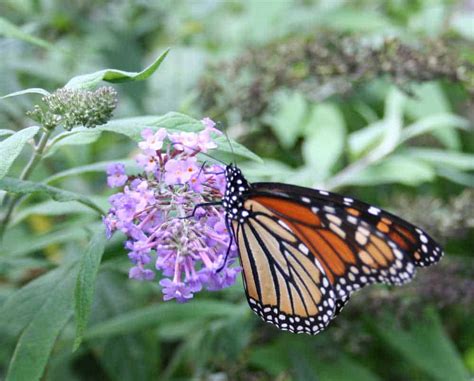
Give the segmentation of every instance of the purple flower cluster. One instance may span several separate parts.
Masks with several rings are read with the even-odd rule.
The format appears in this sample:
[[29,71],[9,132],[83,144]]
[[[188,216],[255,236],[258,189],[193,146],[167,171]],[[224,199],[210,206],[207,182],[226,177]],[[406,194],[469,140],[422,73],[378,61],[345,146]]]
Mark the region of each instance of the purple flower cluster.
[[[226,227],[223,209],[219,206],[207,206],[194,209],[197,204],[216,201],[222,198],[225,188],[224,167],[214,164],[199,164],[197,154],[217,147],[212,137],[220,133],[211,119],[206,118],[202,120],[204,128],[199,132],[168,133],[163,127],[157,131],[146,129],[142,131],[143,140],[138,144],[141,151],[135,159],[144,172],[139,175],[126,176],[124,164],[111,164],[107,170],[107,182],[110,187],[123,187],[122,191],[111,196],[109,200],[111,207],[104,219],[108,237],[116,230],[122,231],[127,237],[125,244],[130,259],[133,264],[129,272],[129,278],[141,280],[154,280],[157,271],[162,272],[163,278],[159,283],[163,288],[164,300],[175,299],[180,302],[185,302],[202,289],[219,290],[233,284],[240,268],[232,265],[236,257],[236,246],[231,244],[230,233]],[[230,245],[230,252],[225,264],[225,258]]]

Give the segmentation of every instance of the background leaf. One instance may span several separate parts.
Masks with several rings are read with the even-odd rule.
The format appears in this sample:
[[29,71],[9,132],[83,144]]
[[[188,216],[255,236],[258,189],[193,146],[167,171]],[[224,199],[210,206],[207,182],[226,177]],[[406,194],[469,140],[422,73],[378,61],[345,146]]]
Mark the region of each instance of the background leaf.
[[364,169],[346,180],[346,185],[350,184],[363,185],[374,185],[392,183],[400,183],[408,185],[415,186],[428,181],[432,181],[435,176],[435,171],[430,165],[408,157],[396,155],[393,155],[380,162]]
[[345,124],[342,114],[334,104],[323,103],[313,107],[309,118],[305,128],[306,139],[303,145],[303,155],[306,163],[314,169],[314,175],[316,180],[323,180],[330,174],[331,170],[343,152],[345,141]]
[[120,83],[132,81],[139,81],[147,79],[150,76],[157,70],[169,52],[169,48],[158,57],[155,59],[153,63],[143,70],[139,72],[130,72],[113,69],[109,69],[101,70],[97,72],[83,75],[72,78],[65,86],[67,88],[94,88],[99,82],[104,81],[114,83]]
[[[43,302],[33,311],[24,318],[26,325],[17,344],[7,372],[6,380],[40,380],[55,341],[60,332],[72,314],[72,308],[73,286],[76,272],[74,264],[70,264],[55,284],[50,282],[52,277],[48,277],[49,282],[46,282],[48,291],[42,290],[42,296]],[[19,300],[31,293],[36,293],[35,287],[28,287],[28,291],[18,291],[19,295],[13,295],[11,299],[4,304],[16,306]],[[15,314],[15,319],[19,316]]]
[[94,203],[91,199],[79,194],[69,191],[64,190],[47,185],[30,181],[24,181],[8,177],[7,177],[0,180],[0,189],[2,189],[12,193],[25,194],[45,194],[57,201],[77,201],[89,207],[99,213],[104,214],[100,207]]
[[274,108],[277,112],[272,112],[265,116],[265,120],[271,127],[282,145],[287,148],[293,146],[297,138],[302,134],[304,127],[304,122],[307,115],[307,104],[302,94],[297,92],[291,93],[282,92],[276,95],[274,101]]
[[0,142],[0,151],[2,154],[2,159],[0,162],[0,179],[4,178],[7,174],[11,166],[29,140],[33,138],[39,131],[39,127],[33,126],[34,127],[29,127],[19,131],[7,138]]
[[76,335],[73,350],[77,350],[81,342],[86,327],[90,312],[94,294],[96,277],[105,247],[105,240],[106,240],[104,228],[102,227],[94,234],[88,247],[80,260],[80,266],[75,288],[75,305]]
[[450,379],[462,381],[469,379],[469,375],[463,365],[462,360],[441,326],[438,316],[432,311],[426,313],[424,317],[418,321],[412,321],[409,330],[403,330],[392,325],[383,325],[378,328],[378,332],[383,339],[403,356],[405,360],[415,365],[435,380],[445,380]]
[[23,31],[22,29],[13,24],[5,18],[0,17],[0,35],[7,37],[16,39],[24,41],[43,48],[52,49],[55,47],[45,40],[41,39]]

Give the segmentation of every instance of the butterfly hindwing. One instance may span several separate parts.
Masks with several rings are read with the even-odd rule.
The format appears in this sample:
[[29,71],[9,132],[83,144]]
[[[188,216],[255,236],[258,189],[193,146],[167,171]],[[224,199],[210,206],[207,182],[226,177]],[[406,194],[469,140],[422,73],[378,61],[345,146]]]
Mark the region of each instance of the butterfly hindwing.
[[324,329],[334,315],[336,301],[334,291],[316,258],[309,253],[304,246],[280,220],[264,207],[250,200],[246,205],[249,214],[244,224],[234,220],[232,226],[235,239],[238,245],[243,272],[244,283],[250,307],[265,321],[272,323],[281,329],[293,332],[315,334]]

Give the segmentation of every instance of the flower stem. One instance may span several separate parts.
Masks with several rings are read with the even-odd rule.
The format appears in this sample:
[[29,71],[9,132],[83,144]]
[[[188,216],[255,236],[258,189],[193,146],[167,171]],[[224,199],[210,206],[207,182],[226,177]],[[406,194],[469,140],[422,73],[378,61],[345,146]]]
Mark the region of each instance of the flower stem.
[[[20,175],[19,180],[26,180],[41,160],[49,138],[51,134],[52,130],[43,130],[43,132],[38,143],[34,148],[32,155],[29,161],[25,167]],[[15,207],[18,203],[22,197],[22,195],[18,194],[11,198],[6,200],[7,210],[4,216],[1,221],[0,226],[0,240],[1,240],[8,224],[13,211]]]

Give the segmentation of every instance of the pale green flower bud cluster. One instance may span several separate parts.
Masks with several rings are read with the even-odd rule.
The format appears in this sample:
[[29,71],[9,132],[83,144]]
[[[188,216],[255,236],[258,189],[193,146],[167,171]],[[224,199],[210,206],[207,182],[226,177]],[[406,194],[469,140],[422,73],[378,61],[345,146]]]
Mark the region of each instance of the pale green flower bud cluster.
[[47,129],[53,129],[60,125],[66,130],[70,130],[75,127],[80,126],[91,128],[107,123],[110,119],[117,105],[117,93],[112,87],[102,87],[94,91],[79,89],[60,88],[53,93],[42,98],[44,105],[35,105],[33,110],[28,112],[27,115]]

